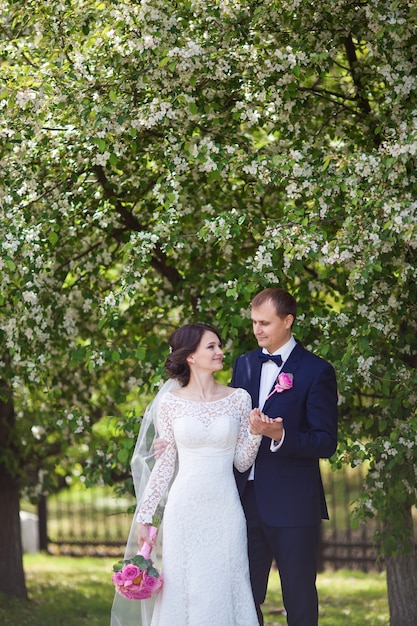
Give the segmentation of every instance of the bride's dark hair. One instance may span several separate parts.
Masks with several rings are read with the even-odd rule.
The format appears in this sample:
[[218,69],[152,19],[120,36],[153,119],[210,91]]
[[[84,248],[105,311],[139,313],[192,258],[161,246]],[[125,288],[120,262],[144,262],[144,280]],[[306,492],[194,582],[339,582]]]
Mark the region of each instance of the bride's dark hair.
[[167,357],[164,366],[170,378],[177,379],[182,386],[186,386],[190,378],[190,369],[187,360],[188,356],[196,351],[201,341],[203,335],[206,331],[210,331],[216,334],[221,344],[222,342],[221,337],[216,329],[209,325],[204,323],[195,323],[191,324],[186,324],[174,331],[170,338],[169,343],[171,351]]

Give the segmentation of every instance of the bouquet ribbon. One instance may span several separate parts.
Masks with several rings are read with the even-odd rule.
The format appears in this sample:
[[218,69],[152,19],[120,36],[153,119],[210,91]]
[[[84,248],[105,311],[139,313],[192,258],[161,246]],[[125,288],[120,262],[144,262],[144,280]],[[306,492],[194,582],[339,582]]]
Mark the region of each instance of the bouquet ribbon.
[[[154,546],[150,544],[145,541],[142,546],[142,548],[138,551],[137,555],[142,555],[145,559],[149,559],[151,553]],[[155,526],[151,526],[149,527],[148,528],[148,536],[149,540],[153,542],[156,537],[158,531],[156,527]]]

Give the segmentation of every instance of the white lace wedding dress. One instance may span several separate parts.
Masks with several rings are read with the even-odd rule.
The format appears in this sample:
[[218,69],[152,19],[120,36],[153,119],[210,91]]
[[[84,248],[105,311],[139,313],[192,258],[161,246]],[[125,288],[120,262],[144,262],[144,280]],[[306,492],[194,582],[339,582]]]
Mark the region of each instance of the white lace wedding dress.
[[164,586],[157,598],[151,626],[257,626],[258,622],[251,592],[247,556],[246,524],[233,474],[233,463],[239,471],[247,470],[253,463],[262,437],[248,434],[248,416],[251,409],[250,395],[244,389],[236,389],[228,396],[213,402],[189,402],[169,392],[161,399],[158,411],[159,433],[168,443],[167,449],[155,465],[138,514],[138,521],[149,523],[174,473],[178,454],[178,472],[170,489],[164,513],[162,564]]

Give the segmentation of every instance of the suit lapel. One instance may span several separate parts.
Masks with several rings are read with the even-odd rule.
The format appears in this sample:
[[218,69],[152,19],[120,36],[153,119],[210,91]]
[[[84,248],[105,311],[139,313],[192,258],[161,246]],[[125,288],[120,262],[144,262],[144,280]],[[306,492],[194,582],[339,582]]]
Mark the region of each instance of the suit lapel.
[[289,357],[286,361],[281,371],[283,372],[290,373],[294,374],[298,367],[304,351],[303,347],[297,340],[297,344],[294,348]]
[[[294,348],[289,357],[284,364],[282,368],[280,373],[289,373],[293,374],[295,380],[295,373],[299,366],[299,362],[302,356],[304,349],[301,344],[297,340],[297,344]],[[267,413],[267,408],[270,404],[275,398],[275,396],[280,396],[281,394],[274,393],[265,403],[263,408],[263,412]],[[276,379],[273,384],[269,393],[271,393],[275,386]]]
[[260,379],[261,375],[261,367],[262,365],[260,360],[258,357],[258,351],[254,351],[252,356],[251,369],[251,374],[248,380],[248,386],[247,390],[250,394],[252,398],[253,402],[253,406],[257,407],[259,404]]

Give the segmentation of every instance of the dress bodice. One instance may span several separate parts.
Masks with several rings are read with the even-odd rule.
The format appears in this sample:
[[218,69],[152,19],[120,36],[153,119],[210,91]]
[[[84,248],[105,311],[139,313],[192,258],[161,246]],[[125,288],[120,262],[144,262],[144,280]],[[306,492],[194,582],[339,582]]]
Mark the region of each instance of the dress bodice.
[[203,492],[205,487],[216,485],[218,479],[229,484],[234,480],[232,469],[233,463],[239,471],[244,471],[252,465],[255,459],[261,437],[250,434],[248,430],[248,419],[251,408],[251,400],[249,395],[244,389],[235,389],[232,393],[216,401],[206,402],[189,401],[169,392],[161,399],[158,409],[158,433],[168,444],[163,454],[156,463],[145,492],[138,514],[138,521],[150,524],[153,515],[173,476],[178,462],[178,474],[176,480],[187,480],[190,490],[193,486]]

